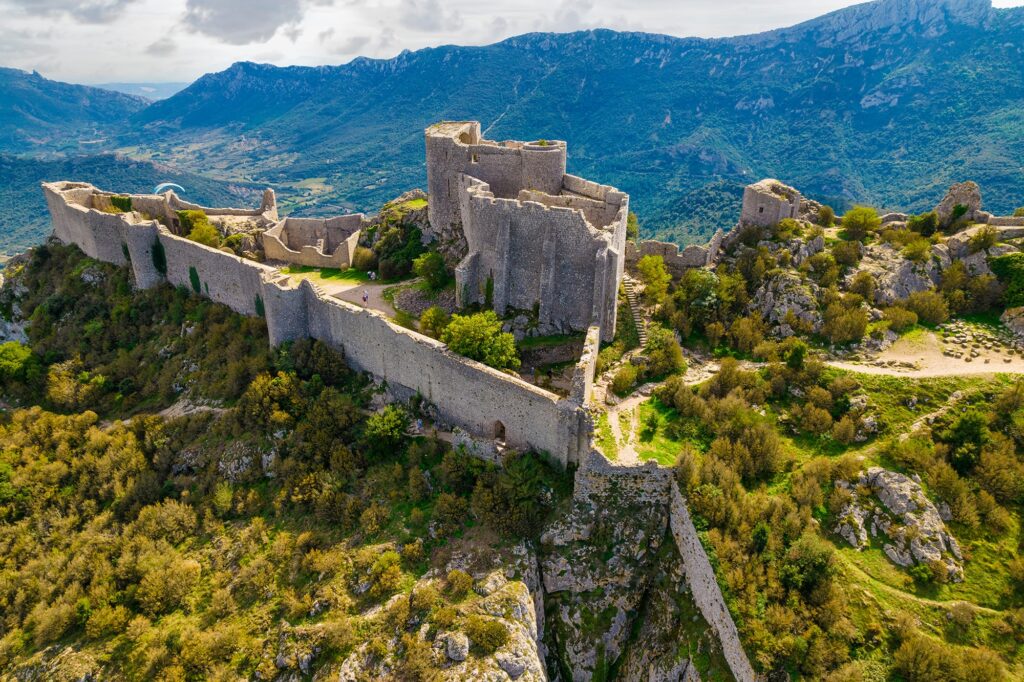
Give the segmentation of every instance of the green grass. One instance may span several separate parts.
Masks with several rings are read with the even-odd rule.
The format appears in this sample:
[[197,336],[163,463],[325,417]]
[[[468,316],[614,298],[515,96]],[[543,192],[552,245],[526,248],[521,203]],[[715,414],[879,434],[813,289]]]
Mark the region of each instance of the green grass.
[[426,207],[428,203],[427,199],[421,198],[417,198],[406,201],[400,204],[397,208],[404,210],[419,210]]
[[[639,406],[637,449],[638,456],[641,461],[654,460],[664,466],[674,466],[684,441],[673,438],[669,433],[668,424],[678,418],[678,413],[672,408],[665,405],[656,398],[652,398]],[[653,431],[647,428],[647,422],[652,416],[656,416],[658,427]]]
[[311,266],[291,265],[281,269],[281,273],[296,276],[307,276],[302,278],[335,282],[349,282],[360,283],[369,282],[369,275],[365,272],[351,268],[343,270],[332,268],[316,268]]
[[608,459],[612,461],[616,461],[618,456],[618,448],[612,431],[609,422],[607,412],[601,412],[598,416],[595,422],[595,444]]

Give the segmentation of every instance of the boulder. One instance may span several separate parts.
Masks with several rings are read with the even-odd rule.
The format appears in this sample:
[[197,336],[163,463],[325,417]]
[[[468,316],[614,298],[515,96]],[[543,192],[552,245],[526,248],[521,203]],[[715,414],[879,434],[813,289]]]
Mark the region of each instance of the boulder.
[[863,271],[869,272],[876,281],[876,301],[881,304],[890,304],[897,300],[904,299],[912,293],[931,289],[940,282],[942,270],[950,263],[948,252],[939,245],[933,247],[932,256],[926,263],[917,263],[909,260],[903,256],[900,250],[889,244],[871,244],[864,249],[864,256],[858,268],[847,275],[846,284],[850,285],[857,274]]
[[806,321],[816,332],[821,328],[822,320],[816,295],[816,284],[803,282],[797,274],[791,271],[782,271],[766,278],[755,292],[748,306],[748,313],[755,313],[767,322],[776,336],[786,336],[784,327],[789,330],[786,320],[788,313],[792,312],[798,320]]
[[973,180],[952,185],[935,209],[941,224],[950,224],[956,206],[961,205],[966,207],[967,211],[963,216],[968,221],[973,221],[976,213],[980,211],[982,206],[982,198],[979,186]]
[[466,660],[469,650],[469,639],[464,633],[458,632],[453,632],[445,634],[445,651],[448,658],[453,661],[460,662]]
[[1024,339],[1024,307],[1007,308],[1000,317],[1000,321],[1018,338]]

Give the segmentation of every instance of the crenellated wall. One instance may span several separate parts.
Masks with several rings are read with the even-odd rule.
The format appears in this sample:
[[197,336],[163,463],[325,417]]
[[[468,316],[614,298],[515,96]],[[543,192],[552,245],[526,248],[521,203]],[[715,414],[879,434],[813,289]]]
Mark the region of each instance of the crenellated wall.
[[[574,462],[588,449],[593,424],[580,399],[562,398],[519,379],[449,351],[443,343],[392,323],[382,314],[325,295],[309,280],[297,285],[275,268],[177,236],[155,220],[142,220],[134,213],[109,214],[89,207],[95,187],[70,183],[51,183],[43,186],[54,223],[54,235],[63,242],[76,244],[90,257],[120,265],[131,265],[137,286],[144,289],[164,282],[187,288],[248,316],[264,315],[271,345],[311,336],[341,351],[349,365],[384,380],[393,395],[406,398],[418,393],[430,403],[443,421],[486,439],[502,433],[509,447],[545,451],[564,465]],[[165,273],[158,267],[154,252],[162,250]],[[584,362],[584,376],[594,375]]]

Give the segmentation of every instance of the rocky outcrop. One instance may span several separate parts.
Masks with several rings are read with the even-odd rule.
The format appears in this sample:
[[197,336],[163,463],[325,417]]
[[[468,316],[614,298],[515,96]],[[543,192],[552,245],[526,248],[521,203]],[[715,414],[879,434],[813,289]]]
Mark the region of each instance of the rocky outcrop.
[[1006,309],[1000,318],[1001,322],[1019,339],[1024,339],[1024,307],[1011,308]]
[[576,476],[576,486],[571,510],[550,526],[541,537],[541,572],[545,589],[548,638],[561,673],[565,679],[583,682],[605,673],[623,652],[657,563],[655,559],[666,537],[669,473],[653,465],[641,467],[615,467],[593,452]]
[[754,313],[770,325],[773,335],[781,337],[792,336],[795,332],[790,322],[795,318],[816,332],[821,329],[822,319],[817,298],[817,285],[810,282],[804,282],[796,272],[784,270],[768,276],[755,292],[748,306],[748,313]]
[[935,245],[932,250],[932,256],[926,263],[917,263],[904,257],[900,251],[891,244],[871,244],[864,248],[864,255],[858,268],[847,275],[846,282],[848,286],[859,272],[865,271],[871,274],[876,282],[876,303],[889,304],[905,298],[914,292],[932,289],[940,281],[942,272],[950,263],[949,252],[941,245]]
[[839,521],[833,530],[856,548],[863,549],[870,545],[869,532],[871,537],[880,537],[883,542],[883,551],[893,563],[905,567],[917,564],[931,565],[940,564],[944,566],[949,579],[956,582],[963,581],[962,555],[957,541],[948,533],[939,510],[927,497],[918,482],[903,474],[878,467],[873,467],[866,470],[855,483],[839,481],[835,485],[850,492],[853,497],[839,515]]
[[967,210],[955,218],[961,217],[969,222],[975,220],[975,214],[982,209],[982,198],[979,186],[973,180],[952,185],[934,210],[938,215],[941,224],[948,225],[953,221],[958,205]]

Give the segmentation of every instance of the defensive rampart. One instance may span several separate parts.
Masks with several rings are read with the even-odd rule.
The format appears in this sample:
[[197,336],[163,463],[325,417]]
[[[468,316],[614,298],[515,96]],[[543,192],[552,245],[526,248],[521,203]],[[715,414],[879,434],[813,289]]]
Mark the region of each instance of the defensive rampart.
[[[69,183],[51,183],[43,186],[54,223],[54,235],[64,242],[77,244],[90,258],[132,267],[138,287],[151,287],[165,281],[224,304],[241,314],[265,316],[271,345],[306,337],[316,338],[341,351],[350,367],[379,377],[396,397],[419,395],[428,400],[442,420],[484,438],[502,437],[511,448],[544,451],[564,465],[577,461],[588,448],[593,425],[579,398],[562,398],[519,379],[453,353],[440,342],[390,322],[383,314],[323,295],[310,281],[296,284],[274,268],[176,236],[155,220],[142,219],[135,213],[112,214],[91,208],[92,186]],[[578,371],[592,377],[589,354]]]

